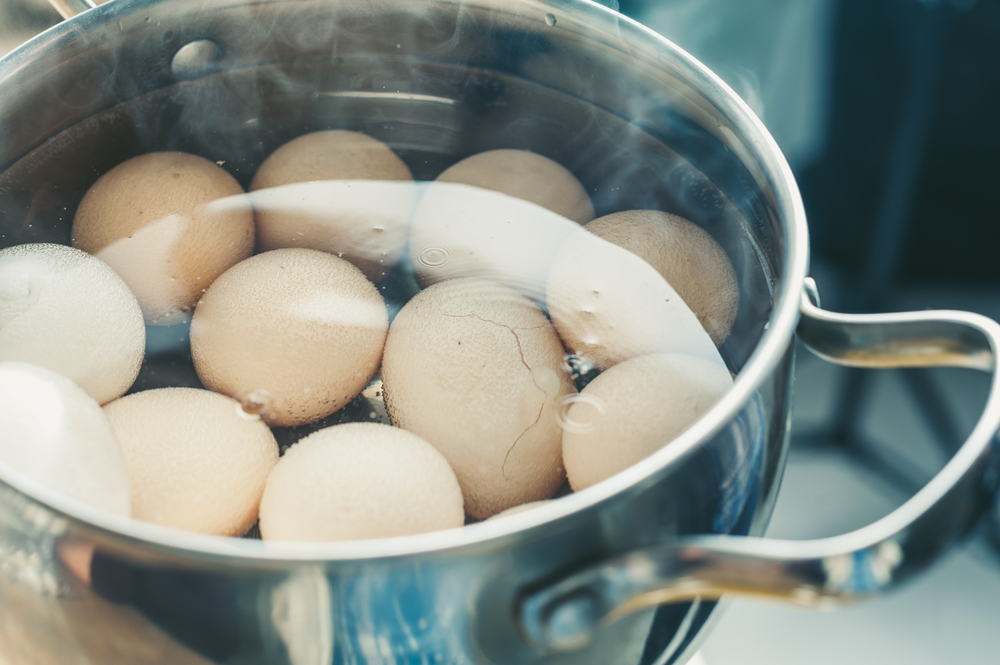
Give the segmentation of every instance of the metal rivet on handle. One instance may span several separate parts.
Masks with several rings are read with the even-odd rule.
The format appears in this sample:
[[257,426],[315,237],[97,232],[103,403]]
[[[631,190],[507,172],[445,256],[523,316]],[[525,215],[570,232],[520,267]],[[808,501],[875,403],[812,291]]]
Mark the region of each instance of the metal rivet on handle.
[[179,49],[174,56],[171,62],[171,72],[177,79],[188,80],[195,79],[208,74],[216,70],[223,55],[222,47],[212,40],[203,39],[190,42]]

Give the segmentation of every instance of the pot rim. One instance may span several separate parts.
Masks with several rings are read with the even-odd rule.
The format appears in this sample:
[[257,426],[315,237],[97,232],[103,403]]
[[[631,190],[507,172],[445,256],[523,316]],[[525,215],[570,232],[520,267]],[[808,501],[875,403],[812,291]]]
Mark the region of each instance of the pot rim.
[[[660,50],[670,51],[678,71],[733,125],[750,157],[758,163],[774,195],[775,216],[783,222],[782,268],[769,325],[735,381],[734,387],[693,425],[670,443],[635,465],[595,485],[533,509],[499,519],[431,533],[361,541],[323,542],[270,542],[191,533],[115,515],[71,499],[9,469],[0,467],[0,482],[57,514],[45,521],[64,522],[51,530],[84,534],[115,549],[155,551],[172,558],[241,566],[381,560],[417,554],[443,553],[473,547],[503,546],[503,541],[539,529],[626,493],[651,485],[671,465],[690,454],[733,419],[778,366],[792,340],[799,317],[802,285],[808,271],[808,234],[804,206],[791,169],[770,133],[748,105],[721,79],[684,50],[648,28],[591,0],[530,0],[540,5],[573,13],[592,21],[616,21],[623,38],[626,32]],[[96,25],[132,11],[134,7],[158,5],[172,0],[116,0],[55,26],[0,60],[0,83],[51,48],[55,48],[83,26]]]

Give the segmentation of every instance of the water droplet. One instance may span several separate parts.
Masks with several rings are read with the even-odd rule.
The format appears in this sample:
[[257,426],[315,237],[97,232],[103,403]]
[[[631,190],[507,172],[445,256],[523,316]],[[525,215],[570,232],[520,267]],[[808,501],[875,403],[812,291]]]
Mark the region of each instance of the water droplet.
[[531,379],[534,385],[545,394],[546,400],[555,398],[559,393],[561,386],[561,382],[556,372],[546,366],[540,368],[536,368],[531,371]]
[[[591,395],[580,393],[575,393],[565,397],[560,401],[560,405],[556,416],[558,424],[567,432],[579,434],[584,434],[591,431],[599,417],[606,414],[607,408],[603,401]],[[576,404],[584,404],[593,408],[587,409],[571,409]],[[570,418],[570,409],[574,411],[573,415],[575,420]]]
[[443,266],[449,262],[451,257],[450,251],[445,248],[429,247],[422,250],[417,257],[417,263],[425,267],[429,267],[433,268]]
[[273,398],[268,391],[261,389],[256,389],[239,398],[240,403],[237,408],[238,414],[245,418],[254,420],[259,419],[262,414],[266,412],[273,402]]
[[557,21],[555,15],[551,13],[547,13],[545,16],[545,21],[547,25],[551,27],[556,25]]
[[378,417],[376,412],[373,411],[369,413],[369,418],[371,419],[375,419]]

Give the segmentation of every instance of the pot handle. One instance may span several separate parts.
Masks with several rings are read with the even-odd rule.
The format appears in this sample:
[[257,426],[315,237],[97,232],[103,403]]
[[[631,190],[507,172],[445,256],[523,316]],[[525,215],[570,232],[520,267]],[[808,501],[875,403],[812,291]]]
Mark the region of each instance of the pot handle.
[[764,597],[820,608],[860,599],[895,587],[934,561],[970,529],[989,504],[996,489],[1000,462],[996,443],[1000,421],[1000,376],[995,368],[1000,341],[1000,325],[986,317],[967,312],[941,311],[862,315],[833,313],[819,308],[815,283],[806,280],[797,335],[816,355],[836,364],[872,368],[948,366],[975,368],[994,373],[984,413],[960,450],[926,486],[892,513],[870,525],[842,536],[815,540],[793,541],[723,535],[684,537],[668,544],[646,547],[593,566],[523,596],[519,607],[521,627],[528,639],[540,648],[559,651],[573,650],[586,645],[593,631],[637,610],[656,605],[731,594]]
[[83,12],[96,7],[94,0],[48,0],[49,4],[65,19],[69,19]]

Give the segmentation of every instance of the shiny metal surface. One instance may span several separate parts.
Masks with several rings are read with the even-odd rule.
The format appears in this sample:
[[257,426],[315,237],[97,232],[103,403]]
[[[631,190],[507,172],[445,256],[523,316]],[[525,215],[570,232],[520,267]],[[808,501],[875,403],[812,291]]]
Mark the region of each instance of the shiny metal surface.
[[1000,325],[984,316],[963,312],[938,311],[868,315],[849,315],[827,312],[813,303],[815,284],[806,284],[797,336],[817,355],[838,364],[869,368],[952,366],[980,369],[994,374],[987,403],[978,424],[950,462],[917,494],[885,518],[854,533],[810,542],[721,536],[686,537],[667,545],[658,545],[588,569],[527,597],[521,606],[525,630],[537,643],[568,650],[583,646],[591,632],[645,606],[724,596],[730,594],[768,597],[806,606],[826,607],[880,593],[902,583],[934,561],[972,527],[991,502],[997,488],[997,432],[1000,427],[1000,378],[995,371],[1000,342]]
[[92,0],[49,0],[49,2],[64,19],[69,19],[83,12],[96,7],[96,3]]
[[[605,626],[594,616],[583,649],[567,655],[526,637],[518,610],[525,592],[593,565],[702,534],[761,535],[780,482],[787,442],[793,343],[809,256],[804,213],[790,170],[760,122],[721,81],[675,46],[595,3],[572,0],[474,0],[461,3],[401,0],[372,3],[326,0],[115,0],[49,31],[0,62],[0,244],[68,240],[69,214],[97,174],[133,155],[150,150],[188,150],[223,163],[244,184],[271,149],[313,127],[359,129],[391,145],[419,179],[429,179],[465,155],[492,147],[530,147],[563,162],[585,183],[599,210],[610,211],[622,195],[634,206],[678,211],[712,232],[734,263],[744,304],[722,353],[738,376],[734,389],[683,435],[644,461],[607,481],[534,510],[450,531],[379,541],[291,545],[201,536],[105,516],[0,470],[0,661],[45,663],[338,663],[560,664],[629,665],[674,662],[696,645],[715,604],[707,600],[638,611]],[[198,67],[178,73],[170,66],[185,47],[204,56],[206,40],[219,47]],[[819,345],[833,354],[854,348],[834,342]]]

